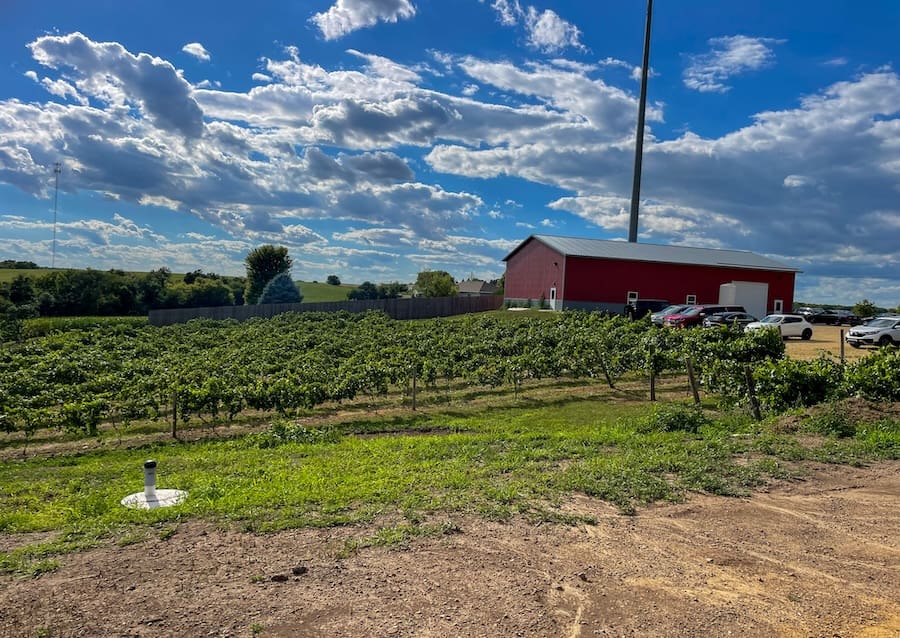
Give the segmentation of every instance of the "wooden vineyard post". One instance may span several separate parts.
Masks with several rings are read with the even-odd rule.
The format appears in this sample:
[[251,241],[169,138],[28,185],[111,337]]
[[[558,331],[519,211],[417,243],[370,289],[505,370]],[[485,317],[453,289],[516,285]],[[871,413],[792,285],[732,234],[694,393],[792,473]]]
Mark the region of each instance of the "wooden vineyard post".
[[172,437],[177,439],[177,391],[173,391],[172,396]]
[[755,390],[755,386],[751,370],[749,365],[745,363],[744,369],[748,390],[748,394],[753,415],[756,421],[761,421],[762,419],[759,405]]
[[693,362],[691,357],[686,357],[686,366],[693,397],[694,403],[700,405],[700,400],[699,393]]
[[845,363],[845,346],[844,331],[842,328],[840,331],[840,358],[841,366],[843,367]]
[[416,400],[417,402],[417,373],[416,366],[412,366],[412,409],[414,412],[417,408]]
[[650,402],[656,402],[656,376],[654,352],[652,344],[649,349],[650,377]]

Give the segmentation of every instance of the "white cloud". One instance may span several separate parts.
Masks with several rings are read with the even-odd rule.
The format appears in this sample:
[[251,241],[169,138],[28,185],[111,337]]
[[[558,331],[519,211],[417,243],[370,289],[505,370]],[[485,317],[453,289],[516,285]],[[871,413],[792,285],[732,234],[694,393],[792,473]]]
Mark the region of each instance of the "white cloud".
[[251,79],[254,81],[267,83],[272,81],[272,77],[262,73],[256,72],[252,74]]
[[310,19],[320,30],[326,40],[337,39],[359,29],[373,26],[381,22],[396,22],[401,19],[409,19],[416,15],[416,9],[409,0],[337,0],[335,4],[325,12],[316,14]]
[[[623,74],[607,73],[616,63],[582,64],[563,60],[517,63],[433,53],[455,94],[437,89],[420,66],[352,50],[346,66],[331,69],[302,61],[296,48],[288,47],[282,59],[264,60],[266,84],[242,92],[193,88],[169,62],[75,35],[37,39],[31,49],[50,77],[27,76],[51,90],[45,101],[0,100],[0,183],[47,199],[53,161],[64,162],[60,194],[94,193],[121,206],[123,220],[90,221],[66,227],[59,263],[79,265],[76,249],[91,256],[91,266],[126,267],[142,257],[155,266],[168,264],[162,246],[171,246],[173,267],[191,269],[229,262],[240,270],[241,251],[260,241],[279,241],[302,250],[307,268],[321,279],[343,263],[342,279],[358,274],[404,280],[413,266],[461,267],[467,253],[479,268],[494,269],[503,253],[498,243],[479,243],[471,236],[501,226],[517,240],[544,221],[569,226],[572,215],[614,236],[627,229],[636,97],[605,78],[605,72],[633,89]],[[651,131],[646,140],[639,236],[659,242],[756,250],[802,268],[809,281],[857,274],[882,282],[899,268],[897,177],[900,172],[900,77],[889,68],[841,81],[803,98],[794,107],[756,113],[746,126],[709,139],[688,132],[663,140]],[[147,220],[161,208],[189,220],[199,236],[160,237]],[[480,181],[505,175],[528,186],[527,208],[507,199],[517,186],[481,198]],[[435,173],[470,178],[471,187],[446,190]],[[49,236],[45,220],[31,228],[6,226],[10,232]],[[27,241],[0,241],[11,257],[26,252]],[[32,241],[34,256],[50,255],[48,242]],[[534,201],[534,183],[558,190]],[[649,111],[652,123],[664,119],[661,104]],[[186,136],[197,114],[201,125],[195,137]],[[178,244],[183,240],[198,253],[193,258]],[[462,94],[466,85],[478,85],[478,93]],[[157,101],[174,95],[174,105]]]
[[515,26],[518,22],[523,12],[517,0],[494,0],[491,7],[496,11],[498,19],[503,26]]
[[783,183],[786,188],[801,188],[809,185],[813,183],[811,179],[802,175],[792,175],[785,176]]
[[570,47],[584,50],[585,48],[580,42],[580,30],[572,24],[564,20],[552,10],[545,10],[541,13],[533,7],[529,7],[525,20],[529,43],[534,47],[545,52],[555,52]]
[[185,45],[182,47],[182,51],[202,61],[211,61],[211,55],[201,43],[194,42]]
[[730,78],[747,72],[761,69],[773,64],[775,55],[769,45],[782,43],[785,41],[768,38],[757,38],[741,35],[713,38],[708,41],[712,48],[708,53],[690,56],[690,63],[683,76],[684,85],[701,92],[727,92],[730,88],[726,83]]
[[491,5],[495,12],[498,20],[502,25],[510,27],[521,25],[525,28],[527,44],[531,47],[546,53],[554,53],[570,47],[580,50],[587,50],[580,41],[581,33],[578,27],[560,17],[557,13],[549,9],[541,11],[533,6],[522,7],[518,0],[494,0]]
[[115,105],[135,104],[161,128],[177,131],[186,137],[195,138],[202,134],[203,114],[191,94],[191,87],[169,62],[142,53],[135,56],[119,44],[112,42],[101,43],[92,41],[79,32],[63,36],[43,36],[28,45],[36,61],[49,68],[69,67],[77,74],[76,86],[81,93]]

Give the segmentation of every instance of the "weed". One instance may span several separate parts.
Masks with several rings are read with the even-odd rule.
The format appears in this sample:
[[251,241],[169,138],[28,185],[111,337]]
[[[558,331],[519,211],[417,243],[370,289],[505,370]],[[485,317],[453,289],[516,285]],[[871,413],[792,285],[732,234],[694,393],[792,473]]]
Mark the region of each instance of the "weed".
[[678,403],[665,403],[656,405],[648,416],[639,423],[638,428],[641,432],[682,432],[697,433],[701,427],[710,425],[710,420],[699,407]]
[[807,431],[841,438],[855,436],[857,428],[856,424],[845,407],[838,403],[833,402],[828,404],[820,411],[806,419],[804,427]]

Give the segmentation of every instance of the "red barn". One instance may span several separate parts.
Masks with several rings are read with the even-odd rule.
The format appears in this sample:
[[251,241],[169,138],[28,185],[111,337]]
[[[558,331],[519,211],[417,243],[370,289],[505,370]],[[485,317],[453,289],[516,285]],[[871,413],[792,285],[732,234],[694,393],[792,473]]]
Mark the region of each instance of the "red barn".
[[[512,304],[525,303],[538,304],[542,298],[554,309],[588,309],[621,313],[627,303],[642,299],[663,299],[673,304],[715,303],[743,304],[742,293],[759,299],[757,313],[786,312],[792,310],[796,269],[751,252],[541,235],[531,235],[506,256],[505,299]],[[737,299],[720,300],[720,295],[734,297],[737,290]]]

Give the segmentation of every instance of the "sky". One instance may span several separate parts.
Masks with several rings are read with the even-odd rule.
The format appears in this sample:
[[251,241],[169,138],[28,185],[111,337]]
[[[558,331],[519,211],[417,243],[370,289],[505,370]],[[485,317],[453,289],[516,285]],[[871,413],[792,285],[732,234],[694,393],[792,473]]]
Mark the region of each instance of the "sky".
[[[82,2],[0,0],[0,259],[32,260],[42,266],[243,274],[245,254],[262,243],[288,246],[298,280],[319,281],[334,273],[347,283],[413,281],[421,270],[446,270],[458,279],[500,277],[504,257],[531,233],[627,240],[646,4],[645,0],[335,0],[236,2],[232,0],[86,0]],[[757,0],[658,0],[654,5],[638,242],[754,251],[799,269],[796,299],[815,303],[852,304],[865,298],[887,308],[900,305],[900,9],[896,0]]]

